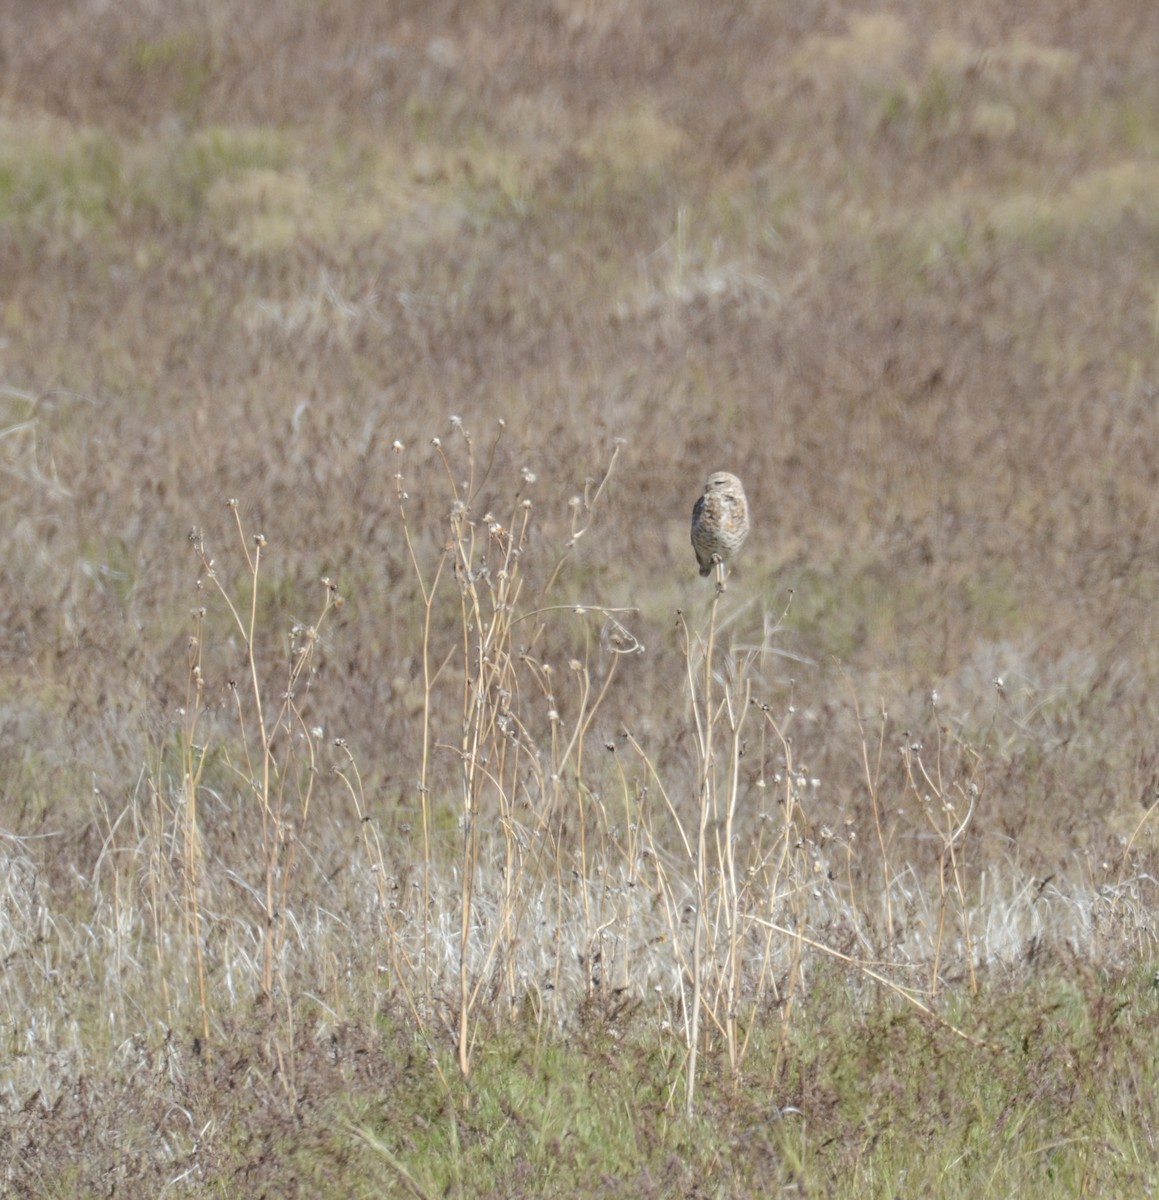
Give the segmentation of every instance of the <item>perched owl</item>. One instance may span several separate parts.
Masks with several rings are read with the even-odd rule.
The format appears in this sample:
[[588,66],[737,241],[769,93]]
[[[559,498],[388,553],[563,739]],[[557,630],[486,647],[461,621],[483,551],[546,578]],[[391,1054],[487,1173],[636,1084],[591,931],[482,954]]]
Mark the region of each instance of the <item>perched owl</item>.
[[712,572],[715,565],[727,561],[738,551],[750,531],[749,509],[742,483],[737,476],[726,472],[715,472],[707,479],[703,495],[697,500],[692,513],[691,541],[697,556],[701,576],[706,577]]

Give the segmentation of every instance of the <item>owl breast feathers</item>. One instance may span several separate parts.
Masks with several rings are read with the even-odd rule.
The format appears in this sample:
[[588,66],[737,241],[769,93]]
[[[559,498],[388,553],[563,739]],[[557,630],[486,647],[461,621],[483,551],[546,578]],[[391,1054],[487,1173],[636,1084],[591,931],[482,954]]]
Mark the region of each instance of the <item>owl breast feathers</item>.
[[725,472],[717,472],[709,476],[703,494],[696,502],[692,513],[691,541],[697,557],[701,576],[708,576],[716,564],[729,560],[740,548],[750,530],[749,508],[742,484],[738,476]]

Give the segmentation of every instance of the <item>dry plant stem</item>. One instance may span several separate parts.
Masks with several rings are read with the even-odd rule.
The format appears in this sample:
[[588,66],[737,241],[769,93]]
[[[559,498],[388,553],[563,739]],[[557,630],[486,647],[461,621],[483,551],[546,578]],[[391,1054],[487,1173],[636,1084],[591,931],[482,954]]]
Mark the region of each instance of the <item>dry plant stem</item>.
[[418,1200],[432,1200],[431,1194],[425,1190],[407,1169],[405,1165],[393,1152],[384,1139],[363,1126],[349,1126],[351,1132],[365,1143],[369,1148],[382,1157],[395,1173],[404,1189]]
[[735,856],[734,825],[739,792],[739,778],[743,724],[748,711],[750,691],[748,680],[744,679],[741,699],[735,705],[730,691],[726,686],[725,699],[729,733],[728,801],[726,809],[724,855],[724,876],[727,886],[726,907],[727,991],[725,1024],[730,1066],[735,1080],[740,1070],[740,1048],[738,1044],[738,1010],[740,990],[740,976],[743,954],[743,934],[741,922],[742,897],[738,891]]
[[389,916],[390,910],[386,884],[386,870],[380,841],[366,810],[360,772],[353,757],[343,741],[339,746],[347,760],[350,776],[342,768],[336,768],[335,772],[347,788],[353,802],[368,859],[375,871],[378,882],[379,901],[387,928],[387,945],[395,978],[419,1034],[431,1051],[430,1063],[437,1075],[446,1097],[451,1095],[450,1085],[440,1065],[428,1021],[420,1010],[413,991],[408,982],[414,973],[412,963],[403,964],[404,953]]
[[595,509],[610,479],[623,444],[622,440],[617,440],[607,468],[602,479],[591,493],[592,480],[585,480],[583,497],[577,504],[573,504],[572,528],[564,553],[559,560],[540,593],[545,597],[549,595],[570,555],[571,551],[579,540],[590,528],[594,520]]
[[[261,805],[263,852],[265,867],[267,932],[272,906],[272,887],[269,790],[269,755],[265,751],[268,744],[261,692],[254,651],[254,639],[261,552],[265,540],[259,535],[255,540],[254,554],[251,558],[236,500],[229,500],[228,506],[233,514],[251,582],[251,601],[248,619],[243,619],[210,564],[210,576],[225,599],[246,645],[246,665],[254,700],[262,755],[260,783],[255,784],[253,765],[249,755],[249,740],[244,736],[245,723],[241,699],[234,684],[230,685],[235,695],[246,758],[246,773]],[[272,968],[268,935],[263,941],[263,990],[268,997],[272,989]]]
[[[938,863],[939,901],[937,931],[934,954],[930,969],[929,994],[933,997],[937,995],[940,973],[940,963],[944,941],[948,893],[946,881],[946,846],[944,840]],[[920,792],[915,781],[913,772],[915,753],[911,746],[906,746],[905,761],[908,781],[923,813],[934,832],[944,839],[944,835],[930,811],[929,796]],[[927,776],[918,748],[916,761],[928,787],[932,788],[937,800],[939,808],[944,815],[946,802],[940,778],[936,784]],[[940,742],[937,765],[940,776]]]
[[202,1024],[203,1046],[209,1047],[208,999],[201,927],[200,896],[201,849],[198,828],[198,800],[200,780],[205,761],[205,750],[197,747],[195,742],[198,720],[204,702],[204,683],[201,666],[205,609],[199,605],[194,612],[194,631],[190,640],[191,656],[186,704],[187,724],[183,746],[183,835],[186,922],[188,933],[194,949],[199,1003]]
[[883,703],[875,764],[871,768],[868,744],[857,698],[852,682],[842,668],[841,672],[849,690],[860,735],[862,765],[870,800],[882,871],[882,896],[885,907],[887,953],[891,953],[895,942],[895,936],[892,909],[890,869],[882,826],[879,799],[879,783],[884,750],[887,714]]
[[[616,670],[617,658],[613,657],[600,690],[593,703],[591,699],[591,677],[588,667],[577,660],[571,666],[579,679],[580,689],[579,710],[570,739],[553,762],[553,777],[562,780],[566,773],[574,782],[578,813],[579,853],[579,877],[586,881],[589,876],[589,856],[586,807],[584,802],[585,790],[583,779],[584,740],[594,718],[607,694]],[[589,948],[589,958],[594,948],[593,917],[591,911],[589,889],[585,886],[581,892],[584,915],[585,943]],[[593,974],[588,971],[585,989],[590,993],[594,985]],[[559,722],[553,722],[553,751],[556,732]]]
[[[476,546],[474,524],[469,518],[468,504],[461,498],[452,468],[438,437],[432,441],[445,467],[453,498],[450,517],[451,541],[455,575],[459,583],[463,666],[462,733],[459,752],[463,771],[462,844],[460,871],[460,909],[457,1037],[457,1058],[461,1077],[469,1078],[471,1042],[470,934],[473,916],[473,893],[478,852],[478,795],[481,784],[480,757],[486,715],[485,710],[490,670],[490,631],[485,633],[474,564]],[[465,432],[470,473],[467,491],[470,496],[475,472],[472,440]],[[472,653],[472,633],[476,639],[476,649]]]
[[[485,681],[487,672],[487,652],[484,645],[477,595],[472,596],[470,590],[473,533],[464,551],[462,524],[456,540],[456,571],[463,572],[462,597],[462,627],[464,664],[463,729],[461,751],[464,775],[462,820],[463,836],[460,878],[459,1010],[457,1038],[459,1070],[464,1079],[470,1075],[470,1041],[469,1037],[470,1003],[469,954],[475,864],[478,856],[478,826],[479,749],[482,732]],[[472,662],[470,639],[472,627],[480,632],[477,658]]]
[[1134,845],[1144,827],[1152,818],[1159,807],[1159,796],[1146,808],[1127,841],[1121,855],[1118,875],[1115,886],[1113,902],[1117,903],[1121,894],[1126,872],[1131,861],[1131,852]]
[[[479,526],[465,498],[476,495],[473,445],[461,422],[455,423],[467,446],[468,482],[462,485],[440,440],[434,442],[452,492],[448,549],[460,597],[458,649],[463,668],[461,736],[455,750],[462,773],[462,789],[456,1033],[460,1074],[469,1078],[476,1016],[483,993],[503,978],[512,1005],[516,995],[514,953],[532,897],[521,885],[529,869],[541,870],[548,843],[554,836],[557,906],[564,913],[563,843],[547,824],[549,811],[562,821],[574,787],[578,826],[578,876],[586,929],[585,944],[591,951],[611,923],[594,913],[588,880],[593,860],[588,840],[588,791],[583,779],[585,738],[614,675],[614,660],[595,696],[589,668],[576,659],[570,664],[579,682],[579,713],[569,733],[558,713],[550,669],[537,665],[526,650],[514,651],[512,628],[519,620],[518,603],[522,586],[520,563],[530,518],[531,500],[521,500],[507,530],[487,513]],[[479,824],[487,798],[496,801],[496,830],[503,839],[501,892],[493,923],[476,913],[483,838]],[[549,776],[519,715],[520,666],[529,668],[543,690],[549,713],[551,743]],[[534,797],[550,801],[540,807],[536,823],[537,851],[528,855],[529,840],[516,816],[516,799],[527,788],[526,775],[539,783]],[[577,505],[568,550],[590,525],[593,510],[608,480],[607,474],[592,495],[586,486],[583,501]],[[488,924],[490,929],[480,955],[474,941]],[[543,630],[532,633],[532,645]]]
[[703,1002],[705,941],[707,934],[707,878],[708,870],[706,836],[709,819],[716,807],[713,735],[714,730],[712,677],[717,611],[722,589],[718,586],[711,603],[705,648],[701,698],[698,702],[691,654],[687,656],[690,690],[696,728],[699,763],[697,832],[694,872],[696,904],[693,935],[691,1008],[688,1015],[685,1108],[688,1119],[694,1115],[701,1018]]
[[[778,859],[771,878],[768,893],[769,919],[761,922],[767,928],[767,935],[770,939],[778,929],[771,924],[782,895],[786,895],[795,919],[800,921],[799,888],[792,886],[782,889],[782,882],[788,877],[793,848],[799,842],[794,832],[799,802],[794,786],[796,770],[792,741],[784,735],[766,704],[762,708],[766,723],[780,743],[784,760],[784,818]],[[777,1077],[788,1050],[788,1040],[792,1024],[792,1016],[800,980],[803,945],[799,940],[794,940],[787,981],[780,991],[773,981],[774,996],[781,1002],[782,1016],[773,1075]]]
[[[675,959],[675,967],[681,990],[681,1006],[686,1021],[689,1007],[684,984],[693,974],[684,951],[680,926],[680,904],[663,863],[662,851],[657,847],[654,831],[649,823],[642,820],[638,824],[639,834],[646,844],[641,851],[642,859],[651,864],[655,877],[654,893],[664,905],[664,913],[668,928],[668,937]],[[660,792],[667,812],[680,839],[683,851],[678,860],[683,864],[694,863],[693,849],[682,822],[651,760],[630,732],[626,735],[628,743],[645,766],[650,784],[654,784]],[[688,632],[682,623],[683,632]]]
[[[422,844],[422,907],[421,926],[424,963],[430,963],[430,909],[431,849],[429,772],[430,768],[432,695],[436,674],[432,676],[431,661],[431,630],[434,601],[448,556],[446,552],[441,555],[429,585],[425,580],[415,551],[405,510],[406,494],[402,491],[402,474],[395,474],[396,497],[406,548],[423,600],[422,674],[423,690],[420,774],[418,783]],[[428,1010],[430,1006],[430,973],[425,971],[424,997]]]
[[[630,934],[634,923],[635,903],[639,882],[637,866],[640,860],[640,845],[641,827],[645,825],[648,818],[642,798],[637,794],[633,807],[633,800],[623,768],[622,760],[617,755],[615,762],[623,800],[623,818],[626,837],[617,847],[623,861],[624,877],[627,883],[625,912],[623,924],[626,934]],[[619,987],[626,991],[630,985],[633,947],[631,937],[626,935]]]
[[[502,947],[506,947],[501,964],[507,978],[510,1004],[516,1001],[513,951],[519,940],[522,921],[532,901],[531,892],[521,887],[528,868],[525,836],[516,820],[514,807],[521,757],[526,749],[533,776],[538,779],[540,796],[546,794],[542,772],[534,753],[507,732],[525,734],[509,705],[519,688],[511,641],[512,616],[520,587],[517,562],[527,533],[527,510],[526,506],[517,538],[499,537],[500,548],[505,548],[504,562],[488,592],[494,612],[501,616],[490,657],[496,671],[486,691],[490,699],[484,742],[495,761],[494,769],[483,767],[483,774],[498,799],[500,829],[504,839],[505,864],[501,907],[498,921],[465,1006],[468,1013],[474,1009]],[[561,754],[558,745],[559,719],[552,720],[552,780],[557,791],[568,760],[577,746],[576,784],[580,799],[581,849],[581,878],[586,879],[586,861],[582,847],[582,734],[595,712],[588,707],[590,684],[583,664],[572,664],[582,677],[581,710],[576,733]],[[538,847],[531,864],[539,870],[549,837],[546,812],[541,812],[536,826]],[[587,889],[583,893],[586,909]]]
[[[548,626],[537,619],[526,644],[514,650],[513,626],[555,611],[602,614],[609,621],[611,610],[549,604],[521,614],[518,607],[523,584],[520,568],[532,510],[530,499],[520,499],[507,529],[488,514],[477,518],[469,506],[479,492],[473,441],[459,420],[451,419],[467,450],[463,470],[440,438],[432,439],[451,498],[443,555],[432,569],[420,563],[401,474],[394,476],[402,534],[422,605],[422,764],[419,781],[423,827],[423,916],[421,965],[392,945],[391,963],[410,1005],[429,1014],[438,971],[432,960],[434,931],[430,918],[436,836],[429,784],[435,773],[434,752],[449,751],[457,758],[461,784],[455,1025],[459,1074],[469,1078],[483,999],[501,985],[513,1006],[518,994],[516,949],[537,892],[523,885],[530,875],[545,884],[555,877],[557,988],[562,986],[563,938],[571,896],[567,858],[573,857],[584,931],[579,940],[589,960],[619,917],[608,912],[610,894],[592,889],[590,876],[607,857],[608,815],[585,779],[585,760],[591,727],[617,673],[616,648],[607,669],[595,677],[586,658],[569,662],[577,685],[575,720],[564,720],[556,696],[560,682],[549,663],[537,663],[530,652]],[[585,481],[583,497],[573,503],[571,537],[540,598],[557,579],[577,540],[589,530],[619,454],[618,445],[602,479]],[[438,680],[449,667],[460,684],[460,730],[452,746],[437,733]],[[439,588],[453,575],[459,595],[459,623],[454,647],[444,654],[434,646]],[[549,749],[542,756],[526,723],[525,669],[541,690],[549,720]],[[484,851],[492,845],[498,853],[500,883],[494,910],[480,907]],[[341,773],[360,813],[360,785],[352,766]],[[367,859],[381,865],[382,851],[364,828]],[[568,826],[575,828],[574,850],[566,845]],[[410,981],[416,972],[423,976],[417,990]],[[530,824],[522,817],[521,806],[533,814]],[[494,816],[494,828],[479,823]],[[425,1003],[414,1003],[421,988]]]
[[854,967],[864,975],[899,995],[903,1000],[958,1037],[979,1048],[1001,1053],[1003,1047],[974,1037],[945,1019],[917,997],[925,992],[916,992],[892,981],[875,971],[862,961],[842,953],[797,931],[753,915],[748,919],[773,931]]
[[626,734],[628,743],[640,758],[647,770],[649,779],[658,789],[682,843],[685,861],[693,862],[693,850],[682,822],[655,766],[635,737],[630,732]]
[[[254,648],[261,553],[264,538],[255,539],[254,556],[250,557],[237,503],[231,501],[230,508],[234,515],[251,578],[251,601],[248,621],[239,626],[245,638],[248,676],[253,695],[261,751],[261,777],[256,789],[261,808],[265,891],[265,925],[262,956],[262,992],[268,999],[273,994],[273,945],[272,928],[274,909],[273,893],[276,852],[271,830],[270,791],[270,763],[269,744]],[[252,765],[249,761],[248,739],[243,739],[246,750],[248,776],[253,779]],[[236,697],[239,711],[239,722],[244,731],[240,697]]]
[[[969,908],[958,860],[958,846],[973,818],[976,803],[977,789],[971,777],[965,789],[956,781],[954,787],[967,803],[967,813],[960,822],[948,795],[942,772],[942,741],[939,727],[935,777],[931,777],[920,755],[920,750],[908,744],[904,749],[904,761],[908,784],[929,824],[943,843],[939,857],[939,885],[940,893],[938,927],[929,985],[930,995],[936,995],[939,985],[940,962],[945,930],[945,920],[950,891],[946,878],[948,863],[957,900],[972,994],[977,992]],[[939,814],[945,824],[940,824],[931,810],[930,793],[936,800]],[[971,776],[978,763],[977,753],[970,751],[973,756]],[[914,768],[929,791],[922,791]]]
[[[503,732],[504,710],[514,684],[511,647],[511,626],[520,588],[518,561],[523,533],[517,540],[488,517],[488,538],[476,567],[478,547],[475,526],[457,493],[450,516],[455,573],[459,580],[464,671],[463,728],[460,753],[463,770],[463,846],[461,859],[458,1029],[458,1064],[464,1079],[470,1075],[471,1014],[489,972],[505,929],[510,937],[511,898],[515,880],[508,876],[508,901],[483,961],[475,987],[471,987],[470,948],[476,874],[478,868],[480,800],[485,785],[490,783],[499,799],[500,818],[509,814],[510,794],[503,782],[507,740]],[[503,564],[493,573],[485,563],[486,550],[498,546]],[[508,862],[513,862],[514,847],[507,841]],[[489,604],[485,605],[479,584],[483,580]],[[495,768],[486,765],[494,756]],[[526,508],[522,528],[526,532]],[[450,465],[443,454],[449,477]]]
[[[295,690],[310,665],[319,631],[330,610],[340,600],[329,580],[323,580],[327,593],[319,617],[311,628],[296,627],[291,633],[291,662],[286,684],[272,718],[268,722],[255,646],[258,622],[257,603],[265,538],[260,534],[253,536],[254,551],[251,556],[236,500],[227,504],[233,512],[247,567],[251,594],[248,615],[244,617],[217,573],[213,561],[207,557],[200,535],[195,535],[195,545],[206,573],[226,605],[246,647],[246,670],[255,713],[260,764],[255,768],[241,691],[232,683],[245,769],[235,767],[246,789],[256,798],[260,809],[263,864],[262,914],[263,918],[261,990],[266,1001],[274,1000],[274,974],[288,930],[286,904],[295,862],[286,790],[296,766],[296,745],[305,744],[308,761],[295,777],[297,784],[296,836],[300,838],[309,813],[315,770],[315,747],[296,700]],[[280,769],[273,748],[280,731],[290,736]]]
[[[159,768],[149,782],[153,808],[152,861],[147,877],[149,900],[148,906],[152,928],[154,953],[165,1012],[166,1025],[171,1028],[174,1024],[169,982],[164,967],[163,951],[161,878],[164,856],[165,831],[169,823],[169,811],[156,782],[163,774]],[[207,1014],[204,999],[203,979],[204,975],[203,966],[198,967],[198,987],[204,1038]],[[188,898],[184,910],[189,914]]]

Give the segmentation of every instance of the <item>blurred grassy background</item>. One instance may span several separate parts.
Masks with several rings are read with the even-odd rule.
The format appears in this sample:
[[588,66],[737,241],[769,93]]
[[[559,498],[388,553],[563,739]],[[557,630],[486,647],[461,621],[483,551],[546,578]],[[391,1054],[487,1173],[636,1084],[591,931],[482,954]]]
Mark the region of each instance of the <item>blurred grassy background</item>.
[[182,544],[189,526],[223,527],[227,496],[277,549],[269,605],[296,613],[318,574],[333,574],[351,602],[327,652],[329,727],[349,738],[381,794],[396,797],[414,774],[405,751],[383,756],[382,734],[405,708],[415,600],[393,513],[391,442],[402,440],[415,519],[433,529],[446,501],[421,483],[434,437],[459,413],[482,446],[507,422],[478,511],[513,504],[521,467],[533,471],[546,557],[565,539],[568,500],[625,439],[621,465],[569,599],[638,606],[647,655],[620,716],[666,728],[673,677],[670,614],[704,595],[688,568],[687,513],[706,472],[724,465],[745,477],[759,521],[741,567],[751,631],[795,594],[780,642],[813,725],[809,753],[838,807],[849,808],[845,666],[863,703],[920,721],[936,688],[955,727],[975,737],[996,715],[990,679],[1006,683],[998,734],[1037,749],[1029,770],[1004,753],[984,818],[1049,861],[1129,832],[1152,785],[1156,608],[1156,360],[1159,323],[1156,26],[1145,3],[1024,7],[1013,25],[1003,5],[738,5],[703,11],[693,4],[373,4],[319,3],[14,6],[0,16],[4,87],[0,150],[4,511],[2,700],[8,743],[4,804],[21,828],[85,819],[79,782],[116,794],[136,773],[142,728],[163,728],[184,688],[186,615],[194,572]]

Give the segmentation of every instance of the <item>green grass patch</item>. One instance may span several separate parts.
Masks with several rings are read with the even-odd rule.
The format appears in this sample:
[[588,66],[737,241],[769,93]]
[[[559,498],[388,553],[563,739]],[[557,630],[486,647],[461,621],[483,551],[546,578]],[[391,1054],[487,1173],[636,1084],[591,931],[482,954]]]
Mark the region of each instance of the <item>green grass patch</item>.
[[[145,1162],[153,1133],[143,1114],[180,1105],[201,1132],[200,1153],[212,1155],[215,1179],[244,1177],[273,1193],[305,1179],[319,1198],[376,1195],[558,1197],[665,1194],[759,1197],[791,1188],[804,1195],[976,1195],[1142,1194],[1159,1176],[1159,1161],[1145,1133],[1159,1120],[1159,1106],[1148,1082],[1158,1066],[1159,999],[1148,969],[1108,975],[1048,956],[1036,970],[986,978],[978,996],[953,995],[942,1010],[972,1041],[891,996],[868,991],[842,969],[821,968],[793,1010],[786,1038],[782,1014],[761,1014],[742,1078],[732,1079],[721,1055],[705,1060],[699,1113],[690,1121],[676,1110],[683,1060],[676,1033],[659,1031],[650,1019],[594,1003],[569,1035],[527,1022],[488,1037],[470,1081],[458,1079],[447,1047],[429,1047],[392,1021],[324,1026],[312,1019],[292,1035],[284,1023],[233,1025],[220,1045],[174,1040],[166,1052],[171,1070],[132,1077],[127,1066],[113,1067],[99,1089],[65,1095],[60,1116],[87,1102],[92,1131],[133,1128],[131,1155]],[[86,1162],[75,1166],[77,1187],[125,1153],[124,1140],[90,1136]],[[217,1195],[212,1178],[192,1176],[184,1186],[195,1197]],[[264,1065],[279,1052],[290,1097]],[[161,1049],[145,1039],[133,1059],[146,1062]],[[41,1147],[16,1161],[18,1172],[33,1167]]]
[[117,203],[126,195],[121,147],[109,136],[96,130],[76,129],[43,121],[31,122],[0,122],[0,222],[10,223],[22,231],[40,227],[80,235],[99,230],[115,219]]
[[[292,165],[294,145],[290,136],[268,127],[236,128],[219,126],[203,128],[171,142],[153,140],[141,143],[136,152],[133,182],[133,200],[139,207],[155,211],[170,220],[186,222],[203,215],[210,206],[210,197],[222,181],[242,179],[254,174],[260,179],[281,179]],[[277,194],[272,197],[258,196],[258,200],[276,207]]]

